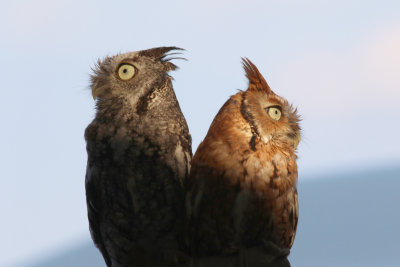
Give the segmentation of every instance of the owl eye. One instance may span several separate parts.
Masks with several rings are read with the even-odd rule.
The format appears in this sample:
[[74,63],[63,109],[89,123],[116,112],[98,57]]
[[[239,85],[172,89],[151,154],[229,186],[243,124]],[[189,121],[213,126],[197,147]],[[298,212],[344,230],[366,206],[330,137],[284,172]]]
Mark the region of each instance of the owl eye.
[[268,107],[266,110],[269,116],[273,119],[277,121],[281,118],[281,112],[280,107]]
[[123,64],[119,67],[118,72],[118,74],[119,78],[125,81],[130,79],[135,75],[136,71],[135,67],[129,64]]

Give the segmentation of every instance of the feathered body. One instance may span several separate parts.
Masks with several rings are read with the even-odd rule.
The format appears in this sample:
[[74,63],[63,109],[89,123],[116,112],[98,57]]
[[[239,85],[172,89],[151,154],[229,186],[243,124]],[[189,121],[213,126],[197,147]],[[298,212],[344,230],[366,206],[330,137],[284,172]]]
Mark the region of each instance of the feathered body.
[[248,89],[235,94],[225,103],[216,116],[205,138],[198,148],[192,160],[191,172],[187,185],[187,194],[186,203],[187,209],[189,242],[193,253],[197,255],[210,255],[235,253],[240,249],[263,245],[267,242],[271,242],[279,248],[288,249],[292,246],[296,231],[298,217],[296,148],[300,138],[299,118],[294,108],[284,99],[273,92],[254,64],[244,58],[244,66],[249,82]]
[[163,266],[163,258],[168,251],[177,249],[180,237],[180,231],[184,213],[183,181],[188,177],[191,157],[191,139],[187,125],[176,98],[168,72],[177,68],[165,57],[168,51],[179,49],[175,47],[161,47],[152,49],[118,55],[100,60],[92,76],[92,92],[96,100],[97,114],[85,132],[88,157],[86,180],[86,189],[88,213],[91,234],[96,245],[101,251],[108,266]]

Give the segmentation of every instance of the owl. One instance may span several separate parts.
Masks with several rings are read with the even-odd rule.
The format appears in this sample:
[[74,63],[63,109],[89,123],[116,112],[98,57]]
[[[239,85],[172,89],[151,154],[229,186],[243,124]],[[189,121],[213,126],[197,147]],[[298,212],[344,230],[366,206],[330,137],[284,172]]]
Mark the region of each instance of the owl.
[[[287,256],[295,237],[298,218],[298,212],[296,148],[300,140],[299,116],[296,109],[283,98],[273,92],[255,65],[249,59],[243,59],[243,65],[249,82],[248,89],[232,96],[222,107],[214,119],[205,138],[199,146],[192,160],[191,171],[186,184],[187,233],[190,249],[194,255],[200,256],[215,255],[231,255],[250,248],[263,247],[270,251],[277,249]],[[265,266],[287,266],[278,264]]]
[[91,77],[92,94],[96,102],[96,115],[85,131],[88,158],[85,182],[88,216],[91,235],[94,242],[101,252],[107,265],[115,267],[130,266],[167,266],[165,259],[170,251],[177,250],[179,246],[185,207],[183,184],[189,173],[191,157],[191,138],[188,127],[177,100],[168,72],[177,68],[171,61],[170,51],[181,50],[176,47],[160,47],[147,50],[127,53],[105,58],[97,64]]

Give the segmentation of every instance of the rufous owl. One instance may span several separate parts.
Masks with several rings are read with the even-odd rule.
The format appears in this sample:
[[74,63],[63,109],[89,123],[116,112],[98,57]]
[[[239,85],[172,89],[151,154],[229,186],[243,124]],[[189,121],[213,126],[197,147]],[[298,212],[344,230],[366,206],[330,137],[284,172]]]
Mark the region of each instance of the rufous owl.
[[300,140],[299,116],[296,109],[283,98],[273,92],[255,65],[245,57],[243,64],[249,83],[247,91],[241,91],[230,97],[220,110],[214,119],[205,138],[199,146],[192,160],[191,171],[186,186],[187,232],[190,248],[193,254],[199,256],[231,254],[240,250],[270,243],[281,249],[290,250],[295,237],[298,218],[298,212],[296,148]]

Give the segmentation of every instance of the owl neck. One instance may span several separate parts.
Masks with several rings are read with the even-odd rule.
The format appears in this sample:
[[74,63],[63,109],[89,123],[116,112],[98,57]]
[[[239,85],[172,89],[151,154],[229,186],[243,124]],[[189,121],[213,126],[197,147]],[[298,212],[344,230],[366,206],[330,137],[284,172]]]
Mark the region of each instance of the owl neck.
[[241,96],[241,101],[240,110],[241,114],[250,127],[252,136],[249,141],[249,145],[251,149],[251,150],[255,151],[256,149],[256,145],[259,141],[261,138],[257,125],[248,105],[245,93],[244,92]]
[[[130,92],[126,94],[114,95],[103,98],[99,98],[96,104],[97,111],[96,118],[101,118],[101,120],[109,122],[119,122],[124,123],[129,122],[138,123],[149,117],[159,122],[170,117],[179,116],[180,110],[172,85],[170,78],[169,77],[162,82],[153,85],[141,95],[137,95]],[[178,112],[173,112],[175,110]]]

